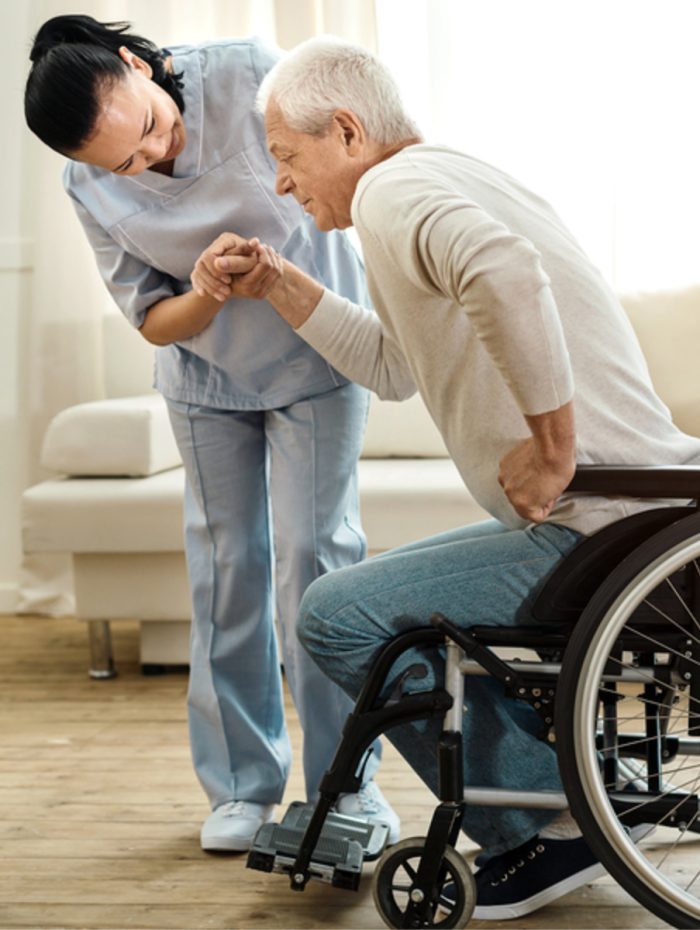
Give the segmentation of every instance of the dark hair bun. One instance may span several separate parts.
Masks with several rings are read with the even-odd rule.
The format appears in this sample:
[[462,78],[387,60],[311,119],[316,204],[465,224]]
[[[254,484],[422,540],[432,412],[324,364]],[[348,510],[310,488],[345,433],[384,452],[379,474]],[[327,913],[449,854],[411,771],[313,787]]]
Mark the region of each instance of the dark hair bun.
[[40,60],[50,51],[58,45],[65,44],[96,44],[105,47],[111,44],[104,39],[110,38],[114,43],[114,33],[118,35],[127,30],[129,24],[123,22],[103,24],[89,16],[76,14],[56,16],[46,21],[40,28],[35,37],[29,57],[32,62],[36,62]]

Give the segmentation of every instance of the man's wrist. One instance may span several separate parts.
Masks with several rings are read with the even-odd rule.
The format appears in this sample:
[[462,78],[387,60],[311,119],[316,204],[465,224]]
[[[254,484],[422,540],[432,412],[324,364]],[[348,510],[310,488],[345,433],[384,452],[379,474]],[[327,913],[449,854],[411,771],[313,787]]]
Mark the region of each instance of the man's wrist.
[[573,412],[573,403],[569,402],[556,410],[544,414],[525,417],[531,430],[538,457],[548,468],[557,471],[569,471],[575,466],[576,452],[576,435]]
[[324,288],[294,265],[285,259],[283,261],[282,274],[265,297],[283,318],[296,330],[307,321],[318,305],[324,293]]

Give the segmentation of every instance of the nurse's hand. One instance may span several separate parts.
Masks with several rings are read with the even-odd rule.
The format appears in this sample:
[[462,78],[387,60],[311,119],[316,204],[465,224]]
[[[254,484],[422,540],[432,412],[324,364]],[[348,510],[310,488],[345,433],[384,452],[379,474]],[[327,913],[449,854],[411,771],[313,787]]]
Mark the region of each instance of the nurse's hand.
[[[210,296],[222,302],[232,297],[232,274],[244,275],[256,268],[258,263],[257,250],[258,240],[247,240],[233,233],[224,233],[218,237],[200,256],[197,260],[190,278],[194,291],[201,297]],[[234,252],[237,257],[235,268],[230,271],[222,271],[216,267],[216,262],[223,254]]]
[[[281,257],[271,246],[261,243],[256,238],[230,248],[223,256],[216,259],[215,264],[218,273],[229,274],[231,278],[231,292],[233,296],[251,299],[264,299],[278,281],[282,273],[283,265]],[[245,273],[240,270],[242,260],[246,260],[249,254],[254,254],[257,259],[255,267]]]

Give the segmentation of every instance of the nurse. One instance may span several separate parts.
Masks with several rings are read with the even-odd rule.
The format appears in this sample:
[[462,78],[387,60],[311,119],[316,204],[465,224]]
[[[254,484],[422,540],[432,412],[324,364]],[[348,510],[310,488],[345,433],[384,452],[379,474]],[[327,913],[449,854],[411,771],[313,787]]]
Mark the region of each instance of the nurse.
[[[102,24],[88,16],[68,15],[47,20],[35,38],[25,96],[26,123],[43,142],[69,158],[64,180],[110,293],[132,324],[156,347],[155,384],[165,397],[186,472],[185,541],[193,604],[189,721],[194,768],[213,808],[200,833],[203,849],[243,851],[282,798],[291,762],[274,625],[275,616],[285,673],[304,731],[303,763],[308,798],[313,800],[351,706],[349,699],[322,674],[298,644],[294,626],[299,602],[307,586],[322,573],[361,561],[366,551],[359,519],[356,472],[368,404],[367,392],[340,375],[293,332],[268,304],[255,300],[255,288],[233,290],[230,277],[218,281],[214,298],[191,288],[190,277],[199,258],[225,229],[260,237],[326,286],[355,302],[367,304],[362,264],[342,232],[320,233],[298,204],[274,197],[275,169],[266,150],[263,122],[254,107],[258,86],[277,58],[255,39],[225,39],[163,51],[121,23]],[[380,759],[378,744],[364,768],[362,789],[339,800],[339,811],[390,823],[392,842],[398,840],[400,822],[372,779]],[[261,266],[259,287],[275,268]]]

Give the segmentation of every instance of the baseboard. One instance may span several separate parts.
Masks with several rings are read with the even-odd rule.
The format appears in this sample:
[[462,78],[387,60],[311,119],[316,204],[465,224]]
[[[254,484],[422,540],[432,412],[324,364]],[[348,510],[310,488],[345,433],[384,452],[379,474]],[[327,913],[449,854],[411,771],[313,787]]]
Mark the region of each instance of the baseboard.
[[18,597],[19,589],[16,583],[5,582],[5,583],[0,582],[0,614],[15,614],[18,602]]

